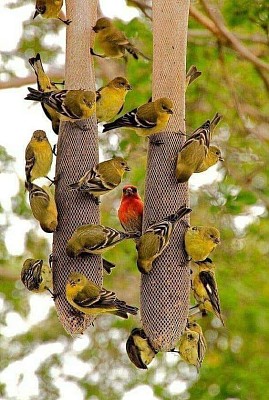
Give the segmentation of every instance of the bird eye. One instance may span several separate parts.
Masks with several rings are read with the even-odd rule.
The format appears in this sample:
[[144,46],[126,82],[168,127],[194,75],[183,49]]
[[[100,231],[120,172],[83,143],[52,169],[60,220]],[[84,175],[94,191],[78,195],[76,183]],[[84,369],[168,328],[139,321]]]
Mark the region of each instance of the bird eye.
[[123,166],[125,166],[125,163],[123,162],[120,164]]
[[210,234],[210,238],[212,238],[213,240],[214,236],[213,234],[212,234]]
[[191,228],[193,229],[191,230],[196,231],[197,229],[197,227],[195,226]]
[[79,278],[78,277],[77,282],[80,282],[82,280]]
[[163,110],[168,110],[166,106],[164,105],[162,106]]

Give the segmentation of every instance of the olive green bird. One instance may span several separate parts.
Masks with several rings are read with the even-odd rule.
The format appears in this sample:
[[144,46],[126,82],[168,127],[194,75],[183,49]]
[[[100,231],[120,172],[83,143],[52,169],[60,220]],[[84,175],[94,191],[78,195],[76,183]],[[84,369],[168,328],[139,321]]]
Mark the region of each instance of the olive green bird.
[[190,314],[191,316],[196,314],[202,312],[203,315],[210,311],[215,314],[221,321],[224,326],[224,320],[221,312],[220,301],[215,273],[215,265],[210,258],[208,258],[201,262],[196,262],[198,266],[198,271],[193,274],[192,279],[192,289],[194,297],[197,302],[197,305],[190,308]]
[[25,153],[25,172],[27,181],[31,182],[38,178],[42,177],[46,177],[51,167],[53,157],[53,153],[52,148],[47,138],[46,134],[42,129],[34,131],[31,139],[26,148]]
[[103,195],[109,192],[117,187],[121,182],[123,176],[126,171],[130,171],[126,161],[121,157],[116,157],[105,161],[98,164],[86,172],[79,180],[79,181],[68,185],[71,190],[89,193],[94,199],[98,201],[98,196]]
[[96,103],[95,101],[96,95],[94,92],[85,90],[61,90],[46,92],[39,91],[32,88],[28,87],[29,92],[25,98],[27,100],[39,101],[40,102],[46,104],[57,111],[61,116],[61,120],[73,122],[90,118],[94,114],[96,107]]
[[34,19],[39,15],[40,15],[44,18],[53,18],[58,19],[67,25],[71,24],[71,20],[64,20],[60,18],[60,12],[63,5],[63,0],[36,0],[36,4],[35,8],[36,8],[33,18]]
[[[58,91],[58,87],[54,84],[46,74],[43,67],[40,55],[38,52],[36,56],[29,59],[29,62],[33,69],[35,73],[37,81],[38,90],[44,92]],[[51,120],[52,126],[53,131],[58,135],[59,131],[60,119],[60,114],[54,109],[50,107],[44,103],[40,103],[46,116]]]
[[142,328],[134,328],[131,333],[127,340],[126,344],[126,348],[127,354],[132,363],[138,368],[143,369],[147,369],[147,365],[151,363],[155,356],[158,352],[154,349],[144,331]]
[[68,277],[66,285],[66,298],[70,305],[81,312],[90,315],[95,315],[107,313],[116,315],[127,320],[128,314],[137,315],[138,307],[129,306],[123,301],[118,299],[115,293],[107,290],[98,286],[84,275],[77,272],[72,272]]
[[204,359],[206,350],[206,342],[203,334],[202,329],[198,323],[194,322],[188,322],[186,326],[185,330],[180,340],[178,350],[179,348],[179,353],[184,361],[188,362],[187,363],[195,366],[198,373]]
[[138,255],[137,262],[137,266],[140,272],[144,274],[148,274],[151,270],[153,261],[160,255],[161,255],[165,248],[168,246],[170,237],[177,222],[192,211],[192,210],[184,205],[179,208],[179,209],[176,213],[172,214],[161,221],[157,223],[150,225],[144,233],[139,239],[136,247]]
[[44,260],[30,258],[25,260],[21,272],[21,280],[25,287],[30,291],[35,293],[39,293],[43,292],[47,289],[51,294],[54,299],[54,295],[50,289],[52,286],[52,273],[50,265],[44,264]]
[[220,242],[220,233],[218,229],[214,227],[210,226],[192,226],[185,232],[185,249],[189,257],[194,261],[202,261],[206,259],[209,255],[216,247]]
[[122,111],[127,93],[132,89],[131,85],[126,78],[122,77],[117,77],[112,80],[105,86],[100,88],[96,91],[96,114],[98,122],[109,121],[111,120]]
[[26,188],[29,192],[29,200],[32,212],[34,217],[39,221],[41,229],[46,232],[49,233],[55,232],[58,224],[57,220],[58,216],[57,209],[54,196],[49,186],[42,186],[42,188],[35,184],[29,182],[25,183]]
[[117,244],[126,239],[136,238],[140,236],[140,232],[122,232],[112,228],[101,225],[90,224],[80,226],[73,232],[72,236],[68,241],[66,251],[68,256],[73,258],[78,256],[84,253],[95,254],[101,254],[109,249],[113,247]]
[[136,60],[141,56],[147,60],[151,60],[146,56],[132,44],[122,31],[121,31],[115,26],[113,24],[112,20],[106,17],[103,17],[98,19],[94,27],[92,28],[96,34],[95,40],[104,53],[105,54],[99,54],[95,53],[93,49],[91,49],[91,54],[102,58],[122,58],[123,56],[126,61],[126,51],[132,55]]

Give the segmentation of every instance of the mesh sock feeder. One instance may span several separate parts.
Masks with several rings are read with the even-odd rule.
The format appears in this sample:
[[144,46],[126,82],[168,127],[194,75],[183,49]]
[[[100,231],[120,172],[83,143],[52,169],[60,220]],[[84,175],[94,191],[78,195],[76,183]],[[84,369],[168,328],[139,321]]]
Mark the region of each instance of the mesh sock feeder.
[[[143,224],[144,231],[152,221],[158,222],[168,215],[174,213],[182,204],[188,204],[188,183],[181,184],[177,183],[175,176],[176,157],[184,141],[183,136],[179,134],[180,131],[184,132],[185,104],[186,56],[188,19],[190,2],[186,0],[153,0],[152,8],[153,12],[153,100],[160,97],[168,97],[174,102],[174,113],[171,117],[165,133],[155,135],[156,139],[165,143],[159,147],[149,143],[145,189],[145,204]],[[168,351],[176,346],[185,327],[188,314],[190,289],[190,275],[187,263],[187,256],[183,247],[183,238],[187,225],[180,221],[176,226],[170,239],[170,244],[153,263],[153,267],[148,275],[141,275],[141,301],[140,308],[142,324],[144,330],[154,348],[159,351]]]
[[[101,257],[96,255],[71,259],[66,255],[66,243],[77,226],[88,223],[100,223],[100,215],[99,208],[88,195],[68,190],[68,184],[77,181],[84,173],[98,162],[98,140],[96,116],[89,119],[74,123],[70,122],[61,122],[57,148],[56,175],[58,179],[55,193],[58,212],[58,227],[53,238],[53,289],[56,296],[55,304],[59,319],[67,332],[73,334],[81,333],[93,322],[94,318],[74,311],[65,298],[65,287],[68,275],[74,271],[81,272],[98,285],[102,285],[102,270]],[[97,0],[66,0],[67,16],[73,21],[67,28],[66,68],[65,75],[65,89],[83,89],[95,91],[95,83],[93,66],[90,55],[90,44],[92,29],[96,20],[97,6]],[[79,127],[87,125],[87,130],[83,130]]]

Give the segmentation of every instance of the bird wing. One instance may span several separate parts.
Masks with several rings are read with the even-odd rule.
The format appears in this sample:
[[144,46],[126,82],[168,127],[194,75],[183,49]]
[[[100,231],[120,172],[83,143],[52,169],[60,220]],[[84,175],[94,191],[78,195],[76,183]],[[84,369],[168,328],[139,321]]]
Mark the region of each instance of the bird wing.
[[109,306],[113,305],[116,299],[116,296],[114,292],[107,291],[107,290],[103,288],[101,289],[100,290],[99,295],[93,297],[92,295],[88,297],[84,294],[83,299],[81,299],[77,296],[74,300],[77,305],[84,308],[92,308],[93,304],[95,308],[105,308]]
[[35,163],[35,157],[34,152],[30,143],[29,143],[26,148],[25,155],[26,164],[25,165],[25,172],[27,181],[31,180],[30,179],[31,171]]
[[48,193],[44,190],[38,186],[33,184],[31,187],[29,194],[29,197],[30,203],[36,198],[38,198],[40,206],[38,207],[43,208],[43,207],[45,208],[47,207],[50,201],[50,198]]
[[200,145],[204,145],[207,153],[210,143],[210,122],[208,119],[202,126],[196,129],[186,141],[183,145],[180,151],[181,151],[195,141],[199,142]]
[[98,192],[102,192],[102,191],[106,192],[115,188],[119,182],[114,183],[107,181],[106,177],[103,176],[102,171],[98,170],[94,166],[88,175],[88,179],[85,173],[85,178],[83,183],[81,186],[81,190],[87,190],[93,192],[97,191]]
[[106,36],[106,41],[111,43],[111,42],[116,44],[119,45],[124,45],[122,46],[129,44],[129,40],[128,39],[125,35],[124,33],[117,29],[116,29],[111,32],[111,33]]
[[153,232],[159,239],[159,251],[158,253],[164,249],[167,245],[169,241],[169,239],[173,229],[173,226],[171,222],[167,221],[162,221],[161,223],[157,223],[150,226],[146,231],[147,232]]
[[[125,114],[121,117],[110,123],[104,124],[104,127],[103,132],[104,132],[120,127],[128,127],[145,129],[149,129],[155,127],[157,124],[157,118],[151,118],[153,117],[145,118],[141,115],[139,115],[144,113],[139,113],[139,109],[140,110],[142,106],[141,107],[134,109],[131,111]],[[149,103],[147,104],[151,104],[153,103]]]
[[36,262],[29,267],[25,268],[22,272],[22,274],[21,278],[27,289],[31,291],[39,288],[41,281],[42,283],[41,269],[42,271],[43,260],[36,260]]
[[126,345],[126,350],[129,357],[132,363],[138,368],[143,369],[147,369],[147,367],[143,362],[141,358],[141,355],[139,350],[136,346],[134,342],[134,339],[132,335],[130,335],[127,340]]
[[212,306],[215,311],[219,314],[221,314],[220,305],[220,301],[218,293],[218,290],[214,273],[211,271],[201,271],[199,274],[200,281],[201,281],[205,289],[210,300]]

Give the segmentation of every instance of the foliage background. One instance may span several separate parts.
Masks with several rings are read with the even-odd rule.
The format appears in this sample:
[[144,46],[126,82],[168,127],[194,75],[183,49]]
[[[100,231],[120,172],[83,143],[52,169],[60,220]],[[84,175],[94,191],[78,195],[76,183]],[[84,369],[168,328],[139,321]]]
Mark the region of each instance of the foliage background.
[[[218,31],[214,35],[205,23],[212,20],[205,3],[218,7],[222,15],[215,26],[224,22],[230,33],[255,56],[269,64],[269,9],[267,0],[252,2],[245,0],[234,2],[230,0],[191,3],[187,67],[194,63],[203,74],[187,91],[186,114],[187,133],[218,112],[224,115],[223,121],[214,136],[214,142],[221,147],[226,162],[214,169],[191,179],[192,224],[214,224],[221,230],[222,244],[213,257],[217,265],[217,278],[226,327],[221,327],[218,321],[211,316],[202,321],[208,347],[204,363],[198,376],[195,369],[185,364],[175,354],[159,354],[146,372],[138,370],[130,363],[125,351],[125,343],[130,331],[140,321],[132,319],[125,321],[110,317],[97,319],[94,327],[80,338],[69,337],[59,323],[52,302],[48,297],[27,294],[19,280],[20,268],[25,257],[47,258],[50,251],[50,244],[31,217],[22,183],[19,191],[12,200],[12,213],[0,204],[0,273],[1,353],[0,396],[4,399],[62,399],[66,391],[80,399],[130,399],[138,387],[142,389],[143,399],[182,399],[255,400],[269,398],[268,380],[269,354],[267,345],[269,337],[269,291],[267,282],[269,225],[268,220],[268,134],[269,124],[268,111],[269,71],[247,60],[242,52],[235,50],[231,42]],[[2,52],[0,67],[1,78],[0,89],[11,88],[35,81],[28,65],[28,58],[39,51],[53,77],[63,76],[62,56],[63,50],[55,39],[66,28],[55,20],[29,19],[24,22],[23,33],[14,52]],[[151,96],[150,63],[129,59],[125,72],[123,62],[111,62],[109,69],[106,61],[95,61],[97,88],[114,76],[125,73],[134,88],[127,98],[125,110],[129,110],[146,101]],[[113,290],[131,304],[138,304],[139,274],[135,266],[136,253],[133,244],[126,242],[107,253],[108,259],[118,264],[110,277],[104,277],[104,286]],[[128,158],[132,170],[123,182],[137,185],[143,197],[146,152],[144,143],[135,135],[127,131],[118,135],[100,136],[101,154],[104,158],[120,153]],[[117,24],[147,54],[151,54],[151,38],[150,20],[145,14],[150,15],[150,6],[145,8],[146,2],[128,1],[129,6],[139,6],[139,16],[128,23],[118,20]],[[29,221],[23,254],[10,256],[6,245],[5,236],[10,226],[19,219]],[[102,201],[102,222],[118,228],[117,211],[122,185]],[[2,146],[0,152],[0,170],[2,174],[19,172],[15,170],[16,163]],[[13,59],[25,63],[28,72],[24,78],[17,79],[15,70],[8,62]],[[26,0],[9,1],[10,13],[31,2]],[[16,134],[9,125],[3,127],[1,135]],[[50,131],[50,139],[55,142],[55,135]],[[40,113],[40,125],[46,118]],[[35,106],[26,117],[38,110]],[[28,394],[28,384],[32,385],[32,392]],[[17,334],[16,325],[23,328]]]

